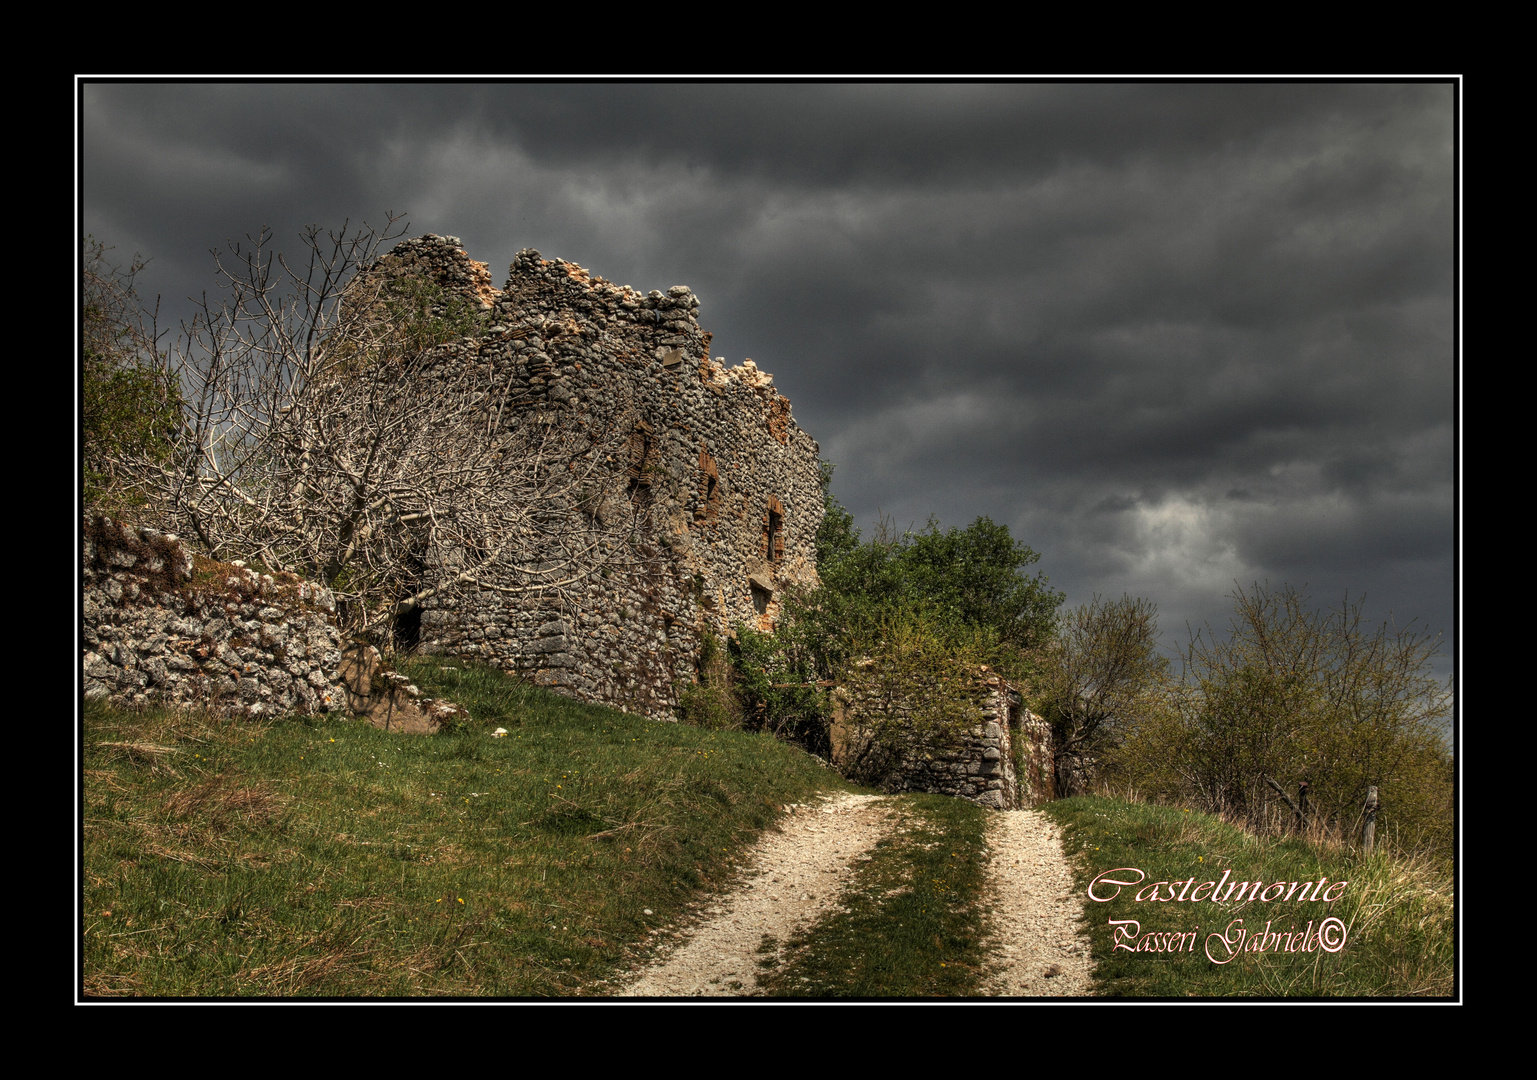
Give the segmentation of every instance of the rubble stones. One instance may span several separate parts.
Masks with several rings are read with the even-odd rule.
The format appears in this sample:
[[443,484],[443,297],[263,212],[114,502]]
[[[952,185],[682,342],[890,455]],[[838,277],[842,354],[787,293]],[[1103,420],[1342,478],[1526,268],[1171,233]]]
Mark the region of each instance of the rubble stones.
[[377,649],[373,645],[353,644],[343,654],[339,672],[344,685],[349,710],[367,719],[377,728],[401,734],[435,734],[446,724],[468,715],[462,707],[443,700],[422,698],[419,689],[410,683],[406,676],[388,669]]

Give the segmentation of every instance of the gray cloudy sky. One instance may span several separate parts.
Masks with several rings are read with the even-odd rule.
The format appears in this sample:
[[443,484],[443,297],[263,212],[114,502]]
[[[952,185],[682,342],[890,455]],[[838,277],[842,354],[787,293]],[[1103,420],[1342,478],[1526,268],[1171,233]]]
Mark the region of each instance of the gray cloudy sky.
[[210,84],[84,83],[82,91],[82,230],[152,263],[140,283],[168,306],[213,284],[210,248],[269,224],[286,249],[304,224],[382,223],[387,210],[408,212],[412,232],[458,235],[501,285],[515,251],[529,246],[644,290],[691,285],[715,355],[767,369],[837,470],[833,491],[867,531],[882,511],[901,525],[993,518],[1041,554],[1039,566],[1073,604],[1126,592],[1158,602],[1168,648],[1193,624],[1226,628],[1234,582],[1306,585],[1320,605],[1365,592],[1372,618],[1418,619],[1446,637],[1445,675],[1454,638],[1456,169],[1454,84],[1235,84]]

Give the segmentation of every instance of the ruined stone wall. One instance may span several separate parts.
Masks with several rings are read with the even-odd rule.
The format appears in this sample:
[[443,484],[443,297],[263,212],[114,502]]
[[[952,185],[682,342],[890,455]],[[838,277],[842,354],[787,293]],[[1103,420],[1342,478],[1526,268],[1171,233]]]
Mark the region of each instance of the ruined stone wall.
[[495,579],[424,606],[417,643],[423,650],[477,658],[585,700],[609,704],[658,719],[675,719],[677,687],[694,679],[703,632],[727,633],[737,624],[770,629],[787,586],[815,583],[814,539],[823,511],[818,444],[796,425],[788,402],[750,359],[731,369],[709,356],[710,335],[699,329],[699,301],[686,285],[647,295],[605,281],[575,264],[519,251],[503,290],[490,289],[482,265],[470,260],[456,238],[430,235],[402,242],[368,273],[420,275],[481,305],[483,321],[474,334],[439,348],[422,372],[424,392],[471,367],[483,392],[487,438],[523,425],[563,425],[622,437],[590,494],[593,544],[614,546],[599,572],[556,593],[499,591]]
[[[977,722],[943,738],[924,737],[901,725],[903,702],[866,700],[843,691],[832,735],[834,763],[854,780],[892,792],[919,791],[968,799],[993,809],[1012,809],[1033,806],[1050,799],[1051,746],[1049,725],[1022,706],[1020,694],[1001,677],[983,675],[971,688]],[[881,745],[873,745],[871,731],[880,731]],[[899,723],[881,722],[894,717]],[[878,708],[883,717],[871,715]]]
[[86,699],[109,697],[130,706],[157,704],[204,706],[229,714],[249,716],[323,712],[344,702],[338,667],[342,651],[330,592],[290,574],[261,574],[242,566],[195,558],[176,536],[97,517],[83,523],[83,680]]
[[1019,727],[1011,732],[1016,766],[1018,790],[1018,806],[1033,807],[1055,799],[1054,756],[1051,728],[1045,719],[1022,707],[1018,714]]

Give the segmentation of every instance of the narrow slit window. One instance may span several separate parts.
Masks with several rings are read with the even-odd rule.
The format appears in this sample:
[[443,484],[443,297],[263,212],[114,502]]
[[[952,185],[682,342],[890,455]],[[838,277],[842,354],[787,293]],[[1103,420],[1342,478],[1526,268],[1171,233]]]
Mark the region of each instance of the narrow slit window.
[[780,500],[770,495],[764,525],[763,557],[774,563],[782,562],[784,555],[784,509]]

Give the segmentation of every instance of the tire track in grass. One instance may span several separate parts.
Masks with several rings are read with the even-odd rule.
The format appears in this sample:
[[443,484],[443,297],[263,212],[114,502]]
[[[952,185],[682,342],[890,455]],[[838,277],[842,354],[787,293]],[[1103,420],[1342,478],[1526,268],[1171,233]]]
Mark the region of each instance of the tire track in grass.
[[988,811],[967,802],[936,796],[841,795],[800,807],[760,842],[736,888],[702,907],[699,922],[618,993],[628,997],[1078,997],[1092,995],[1092,960],[1080,923],[1082,905],[1054,823],[1036,811]]
[[843,897],[836,912],[780,949],[765,949],[759,993],[777,997],[848,998],[949,998],[977,996],[988,964],[984,944],[987,847],[984,835],[990,812],[970,802],[937,795],[903,795],[892,800],[903,816],[902,825],[878,844]]
[[840,893],[863,855],[893,828],[896,820],[888,799],[880,796],[840,794],[811,805],[799,805],[781,824],[780,831],[767,833],[748,857],[749,865],[737,887],[704,906],[701,922],[617,994],[624,997],[750,996],[754,991],[763,942],[788,940],[835,909]]

